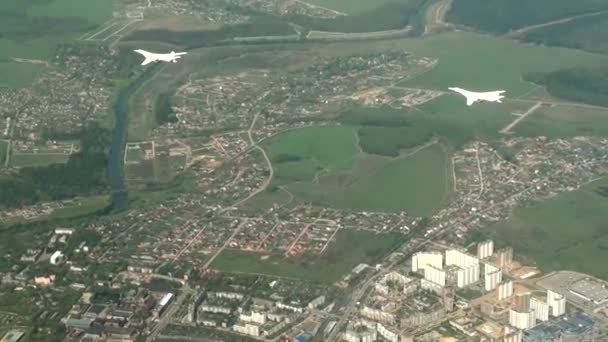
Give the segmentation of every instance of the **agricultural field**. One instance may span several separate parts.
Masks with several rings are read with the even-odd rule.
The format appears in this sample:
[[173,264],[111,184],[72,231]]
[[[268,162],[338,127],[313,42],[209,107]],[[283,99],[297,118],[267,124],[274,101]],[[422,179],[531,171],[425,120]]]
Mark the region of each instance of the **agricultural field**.
[[565,0],[537,0],[533,1],[525,0],[454,0],[447,15],[448,21],[458,24],[469,26],[484,31],[498,33],[504,33],[511,30],[533,25],[545,23],[586,13],[608,10],[608,2],[593,0],[581,0],[577,1]]
[[70,154],[55,153],[51,154],[52,153],[13,153],[10,158],[10,162],[11,166],[19,168],[22,167],[43,166],[55,163],[67,163]]
[[515,130],[518,135],[527,136],[546,136],[550,138],[585,136],[608,136],[608,109],[601,109],[574,107],[562,105],[553,107],[543,107],[533,113],[520,123]]
[[0,40],[0,72],[3,76],[1,84],[7,86],[16,87],[26,85],[41,71],[45,69],[45,64],[50,58],[56,46],[63,42],[75,40],[81,35],[101,24],[112,17],[113,0],[103,1],[54,0],[42,3],[31,0],[7,0],[0,2],[0,32],[4,32]]
[[315,204],[362,210],[395,211],[404,210],[415,215],[428,215],[438,208],[447,196],[446,172],[447,168],[447,154],[439,144],[431,144],[409,151],[394,159],[365,154],[358,151],[356,139],[357,127],[348,126],[322,127],[301,129],[283,134],[270,140],[267,145],[275,171],[274,186],[285,185],[288,190],[302,200]]
[[514,247],[517,253],[535,261],[542,270],[546,272],[559,269],[574,270],[585,273],[589,273],[608,280],[608,270],[605,266],[605,262],[608,258],[608,231],[606,224],[608,217],[608,179],[605,178],[573,192],[563,193],[552,199],[516,209],[508,221],[498,223],[489,228],[492,234],[499,240]]
[[341,230],[335,235],[335,240],[321,256],[314,256],[285,257],[281,255],[272,255],[229,249],[224,250],[212,263],[212,267],[221,271],[269,275],[306,280],[327,284],[334,283],[344,276],[360,263],[374,264],[377,260],[387,254],[394,247],[403,242],[404,237],[397,233],[388,233],[378,234],[365,231]]

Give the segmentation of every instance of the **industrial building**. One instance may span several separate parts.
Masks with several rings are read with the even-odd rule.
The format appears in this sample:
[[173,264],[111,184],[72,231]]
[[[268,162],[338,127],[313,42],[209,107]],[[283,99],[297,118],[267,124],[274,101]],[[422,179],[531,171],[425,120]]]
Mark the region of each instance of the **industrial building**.
[[585,300],[585,301],[592,302],[594,305],[601,306],[608,303],[608,290],[606,287],[606,285],[598,281],[589,278],[585,278],[577,281],[569,285],[568,290],[571,293]]

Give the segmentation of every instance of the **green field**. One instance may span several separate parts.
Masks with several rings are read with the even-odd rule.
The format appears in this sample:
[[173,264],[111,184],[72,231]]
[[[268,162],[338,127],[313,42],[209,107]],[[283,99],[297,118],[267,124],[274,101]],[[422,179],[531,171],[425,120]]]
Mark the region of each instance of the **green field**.
[[516,118],[511,113],[518,112],[522,113],[533,104],[511,101],[506,101],[498,106],[492,103],[479,103],[471,107],[466,106],[464,98],[457,94],[449,94],[424,104],[417,108],[423,113],[413,117],[413,128],[421,126],[446,139],[452,146],[457,148],[473,139],[492,140],[497,138],[501,129]]
[[439,59],[438,65],[430,71],[403,83],[406,85],[445,90],[449,87],[456,86],[472,90],[505,89],[508,97],[517,97],[529,91],[533,86],[522,81],[523,73],[533,71],[552,71],[566,67],[587,66],[594,66],[608,62],[608,57],[569,49],[536,46],[490,36],[463,32],[451,32],[428,37],[404,40],[398,45],[416,55],[434,57]]
[[15,167],[43,166],[55,163],[64,163],[68,161],[69,155],[65,154],[46,154],[20,153],[11,154],[10,163],[13,167]]
[[447,173],[447,155],[437,143],[412,155],[398,158],[387,163],[376,172],[364,178],[360,178],[341,191],[329,197],[328,202],[334,206],[362,210],[369,209],[383,211],[399,211],[404,210],[412,214],[422,216],[429,215],[436,211],[444,201],[448,193],[446,171]]
[[528,206],[516,209],[508,221],[499,223],[491,227],[492,233],[505,244],[513,246],[517,253],[536,262],[543,271],[548,271],[562,269],[574,270],[595,275],[608,280],[608,270],[605,263],[608,258],[608,205],[608,179],[604,178],[577,191],[561,194],[555,198]]
[[[331,127],[316,127],[295,130],[281,135],[269,143],[269,157],[273,163],[277,182],[312,181],[316,174],[320,172],[335,172],[348,169],[352,164],[358,152],[356,144],[356,128],[349,126],[335,126]],[[282,159],[298,159],[293,161],[281,162]]]
[[533,113],[527,117],[516,126],[515,131],[518,135],[529,136],[546,136],[551,138],[564,137],[587,136],[608,136],[608,110],[565,106],[560,106],[553,107],[543,107]]
[[43,60],[48,61],[52,56],[55,48],[58,44],[69,41],[73,41],[84,33],[94,29],[103,22],[111,19],[114,0],[95,1],[91,0],[51,0],[47,2],[38,2],[34,0],[5,0],[0,3],[0,30],[2,34],[0,40],[0,74],[3,75],[0,85],[16,87],[23,86],[31,82],[38,73],[46,67],[41,65],[24,62],[17,62],[13,58]]
[[285,133],[270,140],[267,145],[275,173],[273,186],[283,185],[301,200],[318,205],[361,210],[395,211],[404,210],[416,215],[429,215],[440,206],[448,194],[446,181],[447,159],[446,153],[438,143],[417,151],[402,155],[394,159],[365,154],[358,151],[356,140],[357,127],[349,126],[324,127],[306,128]]
[[91,23],[97,24],[101,24],[112,17],[112,11],[115,0],[105,0],[101,1],[95,0],[54,0],[49,2],[38,4],[34,4],[28,9],[27,14],[33,17],[39,16],[46,17],[66,18],[75,17],[81,18]]
[[323,7],[348,14],[352,15],[361,14],[367,12],[372,11],[384,5],[394,3],[407,3],[412,1],[410,0],[309,0],[308,3]]
[[404,236],[396,233],[378,234],[365,231],[341,230],[335,236],[336,241],[329,246],[322,256],[307,255],[287,258],[282,255],[272,255],[228,249],[223,251],[213,262],[212,267],[218,270],[228,272],[238,272],[288,277],[328,284],[334,283],[349,272],[360,263],[366,263],[372,265],[396,246],[403,241]]

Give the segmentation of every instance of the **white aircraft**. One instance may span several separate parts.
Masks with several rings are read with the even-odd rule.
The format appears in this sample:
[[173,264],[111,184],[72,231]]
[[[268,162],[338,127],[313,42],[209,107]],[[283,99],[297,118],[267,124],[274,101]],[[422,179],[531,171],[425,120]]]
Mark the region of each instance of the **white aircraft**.
[[157,61],[172,62],[176,63],[179,58],[183,55],[187,54],[187,52],[179,52],[177,53],[173,51],[169,53],[165,54],[161,54],[149,52],[144,50],[139,49],[134,51],[144,56],[145,58],[141,65],[145,65]]
[[470,106],[476,102],[484,101],[487,102],[495,102],[502,103],[502,100],[505,96],[501,94],[507,92],[503,90],[487,92],[474,92],[465,90],[461,88],[452,87],[448,89],[463,95],[467,100],[467,106]]

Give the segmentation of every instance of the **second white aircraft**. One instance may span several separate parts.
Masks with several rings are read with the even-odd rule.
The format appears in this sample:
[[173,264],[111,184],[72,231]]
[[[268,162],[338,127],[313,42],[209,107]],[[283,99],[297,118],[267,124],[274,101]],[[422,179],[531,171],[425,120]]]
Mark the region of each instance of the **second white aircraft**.
[[452,87],[448,89],[458,93],[459,93],[466,97],[466,101],[467,106],[470,106],[477,102],[495,102],[502,103],[502,99],[506,96],[501,95],[507,91],[502,90],[487,92],[474,92],[466,90],[461,88],[456,87]]
[[175,53],[177,52],[172,51],[166,54],[162,54],[154,53],[139,49],[133,51],[145,56],[145,59],[141,65],[145,65],[154,62],[159,61],[168,62],[172,62],[176,63],[179,58],[183,55],[187,54],[187,52],[181,52]]

